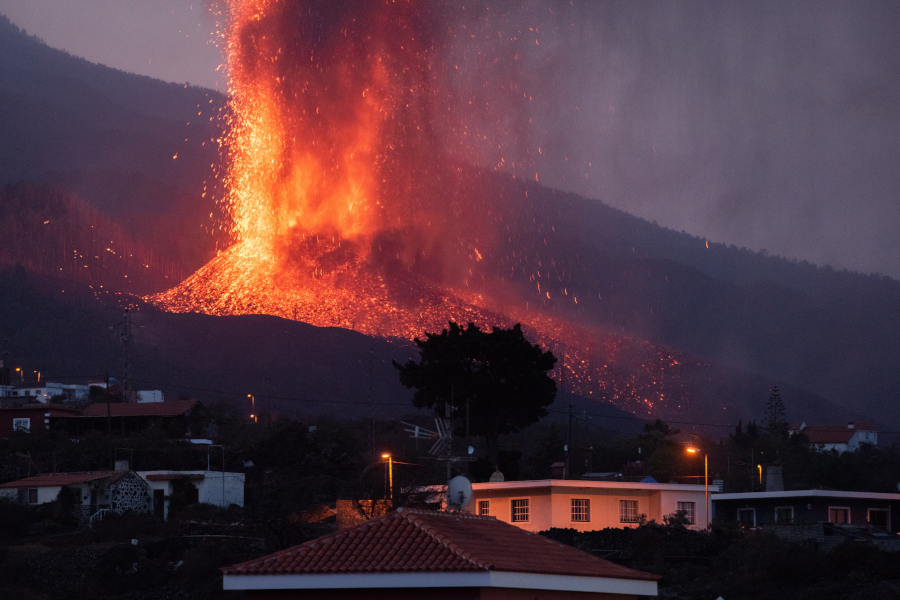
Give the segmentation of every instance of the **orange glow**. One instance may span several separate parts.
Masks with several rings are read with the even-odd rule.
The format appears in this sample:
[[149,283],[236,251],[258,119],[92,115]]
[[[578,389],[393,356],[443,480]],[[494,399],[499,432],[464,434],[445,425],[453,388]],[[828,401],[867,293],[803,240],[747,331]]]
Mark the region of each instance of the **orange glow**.
[[[565,382],[565,390],[640,414],[672,415],[694,397],[684,372],[701,366],[664,348],[585,324],[575,313],[549,313],[562,302],[576,312],[605,306],[600,292],[583,289],[543,252],[561,239],[531,213],[526,184],[515,178],[503,200],[479,190],[458,163],[478,153],[468,132],[482,130],[496,137],[507,121],[500,108],[470,108],[471,98],[448,107],[457,91],[446,81],[470,76],[455,62],[443,64],[433,56],[446,40],[423,38],[415,28],[424,12],[416,2],[372,2],[356,5],[362,16],[340,7],[317,21],[308,16],[329,3],[310,4],[310,12],[277,0],[231,0],[226,11],[224,47],[228,67],[230,100],[224,118],[226,133],[218,140],[227,166],[221,176],[232,245],[176,287],[146,299],[163,310],[218,315],[269,314],[322,327],[340,327],[383,338],[409,340],[446,327],[449,320],[491,328],[521,323],[529,339],[553,351],[559,359],[554,375]],[[531,277],[527,294],[506,279],[510,272]],[[525,257],[513,250],[517,234],[524,240]],[[517,159],[497,156],[497,166]],[[438,140],[437,128],[454,141]]]

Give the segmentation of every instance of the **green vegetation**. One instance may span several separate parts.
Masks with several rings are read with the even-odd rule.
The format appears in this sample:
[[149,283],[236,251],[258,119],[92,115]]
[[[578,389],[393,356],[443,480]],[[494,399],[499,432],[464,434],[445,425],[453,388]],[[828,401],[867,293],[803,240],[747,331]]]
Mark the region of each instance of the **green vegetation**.
[[772,534],[742,531],[735,529],[717,529],[709,533],[693,531],[674,525],[664,526],[652,523],[633,529],[608,529],[583,533],[572,529],[551,529],[542,535],[624,565],[661,575],[659,598],[682,599],[723,597],[732,600],[768,599],[773,600],[817,600],[821,598],[862,599],[896,598],[900,588],[900,553],[886,553],[871,545],[848,541],[826,554],[813,552],[809,546],[780,539]]
[[472,435],[485,437],[488,458],[493,465],[499,465],[499,439],[501,435],[517,432],[547,415],[546,407],[553,403],[556,393],[556,382],[548,375],[557,361],[553,354],[526,340],[519,324],[510,329],[493,328],[492,332],[484,332],[470,322],[465,329],[453,321],[439,334],[425,333],[425,340],[415,339],[420,355],[420,363],[410,359],[404,366],[394,362],[394,366],[400,371],[400,382],[408,388],[416,388],[412,403],[419,408],[433,408],[439,418],[448,415],[448,404],[464,411],[458,422],[467,421]]

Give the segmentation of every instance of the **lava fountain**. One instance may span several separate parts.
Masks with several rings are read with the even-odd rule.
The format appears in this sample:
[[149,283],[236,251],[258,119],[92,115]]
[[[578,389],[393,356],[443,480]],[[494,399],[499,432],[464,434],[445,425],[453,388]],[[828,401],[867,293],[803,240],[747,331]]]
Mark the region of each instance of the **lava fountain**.
[[[448,320],[505,327],[521,321],[529,337],[561,354],[568,389],[587,397],[602,398],[634,412],[664,414],[685,400],[689,392],[677,374],[677,358],[659,347],[627,340],[550,316],[523,295],[509,274],[537,282],[538,298],[550,298],[550,288],[540,288],[556,261],[537,258],[536,248],[554,234],[536,218],[524,183],[484,185],[489,179],[465,163],[466,153],[491,148],[503,153],[506,132],[522,119],[510,118],[528,98],[512,77],[501,82],[475,81],[456,50],[472,30],[447,27],[448,14],[466,9],[442,3],[233,0],[227,8],[225,45],[231,92],[222,147],[227,159],[225,206],[231,221],[232,246],[175,288],[148,299],[165,310],[219,315],[269,314],[322,326],[350,328],[368,335],[409,339],[445,327]],[[493,41],[494,54],[468,53],[494,70],[514,75],[519,53],[500,51]],[[497,88],[506,103],[484,102],[484,88]],[[491,29],[476,15],[482,34]]]

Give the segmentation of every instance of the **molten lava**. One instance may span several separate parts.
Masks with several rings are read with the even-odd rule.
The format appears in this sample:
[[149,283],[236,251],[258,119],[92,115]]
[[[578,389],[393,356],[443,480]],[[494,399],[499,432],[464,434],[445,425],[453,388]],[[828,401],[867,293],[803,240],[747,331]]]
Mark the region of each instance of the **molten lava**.
[[[553,232],[544,230],[519,183],[498,192],[456,161],[477,130],[458,118],[475,114],[476,125],[498,108],[471,107],[484,91],[468,95],[450,83],[461,65],[447,60],[447,49],[460,41],[444,24],[443,14],[459,7],[411,2],[305,2],[269,0],[232,0],[227,11],[226,48],[231,97],[223,146],[228,166],[224,176],[233,245],[177,287],[148,299],[166,310],[220,315],[269,314],[317,325],[349,328],[369,335],[410,339],[445,327],[448,320],[488,327],[522,323],[530,337],[560,355],[566,390],[612,402],[633,412],[661,414],[685,400],[690,391],[678,382],[676,359],[662,349],[573,324],[540,311],[551,297],[550,270],[561,284],[551,290],[573,306],[578,302],[556,260],[540,253]],[[499,84],[505,94],[520,95],[514,82]],[[524,295],[523,288],[536,283],[538,299]],[[503,147],[482,135],[484,144]]]

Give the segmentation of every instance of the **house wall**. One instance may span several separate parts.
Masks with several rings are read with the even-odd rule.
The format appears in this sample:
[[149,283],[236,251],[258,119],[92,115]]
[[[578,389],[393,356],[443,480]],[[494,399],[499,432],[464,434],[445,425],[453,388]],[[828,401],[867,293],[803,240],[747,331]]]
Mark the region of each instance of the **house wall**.
[[0,437],[7,438],[13,433],[13,425],[14,419],[26,418],[30,419],[30,431],[50,428],[51,410],[45,407],[28,409],[23,408],[19,409],[12,408],[0,410]]
[[244,494],[245,474],[228,472],[206,471],[204,475],[204,481],[198,482],[199,501],[226,508],[232,504],[242,507],[244,506]]
[[225,508],[233,504],[244,507],[245,474],[228,472],[224,473],[224,501],[223,497],[223,473],[216,471],[141,471],[136,473],[148,483],[151,489],[150,496],[154,496],[152,490],[162,490],[166,497],[164,507],[164,518],[168,519],[169,503],[168,497],[174,492],[174,480],[152,481],[147,479],[147,475],[203,475],[203,480],[190,482],[198,489],[198,502],[211,504]]
[[[623,523],[620,519],[620,500],[637,501],[637,514],[643,514],[648,519],[661,523],[664,516],[676,512],[678,501],[695,503],[695,522],[691,528],[704,529],[706,525],[705,493],[691,490],[668,490],[574,487],[558,487],[540,486],[531,488],[475,490],[467,511],[477,514],[480,508],[479,501],[490,501],[490,516],[532,532],[544,531],[554,527],[590,531],[607,528],[627,528],[636,527],[638,523]],[[512,500],[528,498],[530,518],[528,522],[512,522]],[[572,521],[572,503],[574,499],[589,499],[589,521]]]
[[[20,489],[38,489],[38,500],[36,504],[42,504],[55,501],[62,486],[51,486],[47,487],[24,487]],[[18,490],[21,488],[4,488],[0,490],[0,496],[7,498],[13,501],[18,501]]]
[[756,526],[764,526],[776,523],[774,508],[792,506],[794,510],[794,524],[829,522],[829,507],[846,507],[850,509],[850,525],[865,525],[868,521],[868,509],[889,509],[889,529],[893,532],[900,532],[900,502],[880,499],[807,497],[718,500],[713,495],[714,516],[731,521],[737,521],[737,510],[744,508],[754,508],[756,512]]

